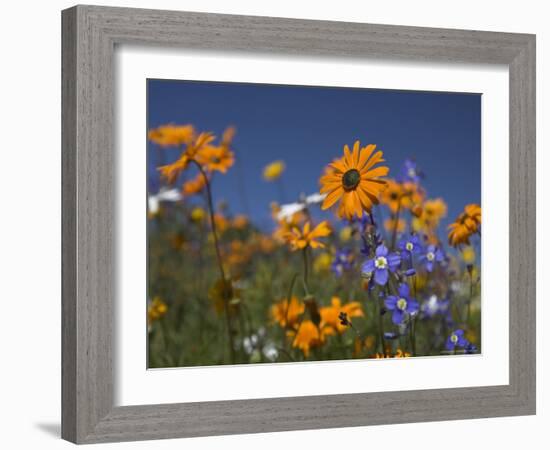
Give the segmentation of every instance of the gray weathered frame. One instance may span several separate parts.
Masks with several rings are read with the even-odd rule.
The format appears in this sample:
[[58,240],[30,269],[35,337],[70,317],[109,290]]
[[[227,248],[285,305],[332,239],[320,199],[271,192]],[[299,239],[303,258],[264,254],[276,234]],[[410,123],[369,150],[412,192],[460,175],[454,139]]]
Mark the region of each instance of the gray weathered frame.
[[[86,443],[307,429],[534,414],[535,408],[535,35],[318,21],[89,6],[76,6],[62,12],[62,174],[63,234],[62,257],[62,438],[78,443]],[[494,64],[506,64],[509,68],[510,104],[510,342],[510,377],[508,385],[484,387],[288,398],[114,407],[112,362],[114,281],[113,241],[114,237],[114,174],[115,150],[113,142],[113,54],[115,45],[125,43],[204,49],[364,58],[368,57]]]

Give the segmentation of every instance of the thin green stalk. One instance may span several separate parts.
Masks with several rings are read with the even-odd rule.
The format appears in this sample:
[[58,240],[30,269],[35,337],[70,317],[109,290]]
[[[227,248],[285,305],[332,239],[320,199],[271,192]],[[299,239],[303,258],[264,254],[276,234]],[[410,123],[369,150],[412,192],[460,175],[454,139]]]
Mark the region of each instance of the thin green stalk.
[[220,276],[223,283],[224,308],[228,338],[228,343],[230,350],[230,356],[232,364],[236,363],[232,328],[231,325],[229,303],[230,298],[226,298],[225,289],[225,284],[228,280],[226,278],[222,260],[214,214],[213,202],[210,181],[204,170],[200,164],[193,160],[193,161],[203,177],[205,181],[209,213],[215,248]]

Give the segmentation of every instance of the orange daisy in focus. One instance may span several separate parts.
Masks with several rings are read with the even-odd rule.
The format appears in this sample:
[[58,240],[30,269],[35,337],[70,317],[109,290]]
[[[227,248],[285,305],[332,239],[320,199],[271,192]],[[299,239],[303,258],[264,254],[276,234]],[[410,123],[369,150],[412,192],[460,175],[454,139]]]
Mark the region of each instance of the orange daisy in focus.
[[348,328],[347,326],[342,324],[339,318],[340,313],[345,313],[349,318],[356,317],[363,317],[364,315],[360,302],[353,301],[346,304],[342,305],[340,297],[333,296],[331,300],[331,306],[320,307],[320,312],[322,323],[327,325],[333,328],[341,334]]
[[449,244],[455,247],[462,244],[470,244],[469,240],[472,235],[480,232],[481,220],[481,207],[476,204],[469,204],[453,223],[448,226],[449,232],[448,236]]
[[319,224],[312,230],[309,221],[305,223],[302,231],[298,228],[292,228],[290,231],[285,237],[290,246],[292,251],[294,251],[308,247],[315,248],[324,248],[325,245],[317,240],[318,238],[325,237],[331,234],[332,231],[329,226],[327,221],[324,221]]
[[344,145],[344,155],[341,159],[333,161],[328,167],[333,170],[327,170],[320,180],[321,185],[320,194],[327,194],[321,209],[328,209],[340,200],[338,214],[340,218],[352,219],[353,216],[362,217],[363,211],[370,212],[374,204],[378,204],[378,198],[380,194],[386,187],[386,181],[380,178],[388,174],[389,168],[385,166],[374,167],[384,161],[382,150],[375,153],[376,145],[370,144],[360,149],[360,141],[356,141],[351,152],[348,146]]

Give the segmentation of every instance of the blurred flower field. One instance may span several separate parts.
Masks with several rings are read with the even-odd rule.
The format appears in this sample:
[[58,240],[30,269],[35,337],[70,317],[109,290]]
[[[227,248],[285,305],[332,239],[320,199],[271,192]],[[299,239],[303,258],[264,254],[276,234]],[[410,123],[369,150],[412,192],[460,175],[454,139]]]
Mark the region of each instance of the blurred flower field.
[[481,275],[480,270],[481,206],[473,203],[462,205],[463,211],[446,229],[440,223],[447,214],[447,202],[422,186],[426,175],[411,157],[397,167],[386,166],[383,147],[376,144],[351,139],[334,150],[334,158],[323,162],[325,168],[316,181],[319,190],[284,203],[286,163],[281,159],[266,160],[264,171],[255,175],[258,183],[272,183],[274,198],[266,198],[264,208],[271,213],[271,227],[255,223],[253,217],[235,212],[216,188],[216,179],[234,172],[240,154],[234,145],[235,129],[230,126],[218,136],[189,124],[168,124],[149,130],[148,137],[154,151],[161,153],[169,149],[178,149],[179,156],[157,167],[162,183],[160,189],[148,193],[148,363],[151,368],[255,363],[476,354],[481,351]]

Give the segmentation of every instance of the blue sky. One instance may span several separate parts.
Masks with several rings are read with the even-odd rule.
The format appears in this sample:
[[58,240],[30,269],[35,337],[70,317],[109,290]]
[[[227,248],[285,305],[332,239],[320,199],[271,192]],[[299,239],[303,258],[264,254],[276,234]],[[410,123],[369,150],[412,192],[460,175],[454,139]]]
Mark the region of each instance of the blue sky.
[[[167,123],[190,123],[202,131],[211,130],[219,136],[228,125],[235,125],[237,132],[234,142],[238,163],[226,174],[214,179],[213,189],[215,200],[225,199],[234,213],[248,212],[256,223],[266,227],[270,222],[269,203],[281,199],[277,185],[262,180],[262,167],[274,160],[284,160],[287,167],[282,179],[286,201],[293,201],[302,193],[310,194],[319,190],[318,179],[324,168],[331,160],[342,155],[344,144],[352,145],[357,138],[363,144],[374,143],[384,154],[391,176],[397,176],[405,158],[414,158],[425,174],[423,184],[430,198],[443,197],[449,206],[448,218],[443,221],[443,227],[454,219],[467,203],[481,203],[481,95],[469,94],[338,88],[182,81],[176,80],[148,80],[148,129]],[[179,152],[159,149],[148,143],[148,187],[154,193],[158,188],[157,164],[174,160]]]

